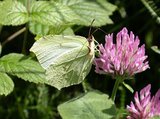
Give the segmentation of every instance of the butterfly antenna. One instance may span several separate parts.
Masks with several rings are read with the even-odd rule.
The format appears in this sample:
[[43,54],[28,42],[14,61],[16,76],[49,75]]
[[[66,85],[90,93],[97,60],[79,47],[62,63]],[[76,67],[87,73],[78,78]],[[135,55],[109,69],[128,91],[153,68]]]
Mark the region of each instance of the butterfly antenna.
[[92,37],[91,36],[91,29],[93,28],[91,28],[95,20],[96,19],[93,19],[90,25],[89,33],[88,34],[88,38]]
[[92,34],[93,34],[99,30],[106,34],[107,34],[105,31],[100,28],[98,28],[94,30]]

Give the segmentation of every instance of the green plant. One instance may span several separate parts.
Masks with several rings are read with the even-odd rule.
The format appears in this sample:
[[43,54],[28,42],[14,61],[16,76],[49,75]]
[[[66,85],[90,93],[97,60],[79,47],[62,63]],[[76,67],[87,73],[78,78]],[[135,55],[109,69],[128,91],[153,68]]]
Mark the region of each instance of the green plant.
[[[108,23],[113,23],[109,17],[116,8],[115,6],[110,3],[103,0],[90,1],[86,0],[59,0],[43,1],[29,0],[25,1],[21,0],[5,0],[0,2],[0,25],[10,25],[14,26],[26,24],[26,26],[18,31],[7,39],[6,41],[2,42],[2,50],[4,45],[25,31],[25,33],[22,50],[23,53],[27,52],[26,49],[26,44],[28,40],[27,38],[28,30],[32,33],[37,35],[37,37],[49,34],[73,34],[73,30],[70,27],[76,24],[79,25],[89,26],[92,20],[95,19],[93,26],[100,26],[104,25]],[[45,71],[36,61],[32,60],[31,56],[26,56],[21,54],[17,54],[13,53],[2,57],[0,60],[0,64],[1,68],[0,67],[1,74],[0,87],[0,94],[9,94],[13,90],[14,84],[11,79],[8,75],[13,75],[30,82],[39,83],[46,83],[50,85],[54,85],[50,80],[50,83],[46,80]]]

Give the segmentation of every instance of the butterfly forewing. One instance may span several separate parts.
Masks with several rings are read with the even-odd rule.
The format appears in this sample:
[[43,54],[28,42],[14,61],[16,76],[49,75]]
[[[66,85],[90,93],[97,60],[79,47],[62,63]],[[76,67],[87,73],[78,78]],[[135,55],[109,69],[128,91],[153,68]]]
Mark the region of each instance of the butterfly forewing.
[[38,60],[44,69],[46,69],[46,75],[48,82],[48,84],[53,86],[59,89],[82,82],[90,70],[94,56],[94,53],[91,54],[90,49],[91,49],[89,43],[86,38],[79,36],[70,36],[54,35],[56,36],[48,35],[50,36],[43,37],[39,40],[32,46],[31,51],[35,53],[36,55]]

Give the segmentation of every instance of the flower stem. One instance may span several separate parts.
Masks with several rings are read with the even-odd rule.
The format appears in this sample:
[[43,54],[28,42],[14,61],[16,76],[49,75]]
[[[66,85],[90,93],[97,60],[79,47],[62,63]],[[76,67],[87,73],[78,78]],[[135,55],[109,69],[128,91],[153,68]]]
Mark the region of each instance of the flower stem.
[[114,102],[115,100],[116,94],[120,83],[121,83],[123,78],[119,77],[115,78],[116,80],[116,82],[115,82],[113,90],[111,96],[111,98]]

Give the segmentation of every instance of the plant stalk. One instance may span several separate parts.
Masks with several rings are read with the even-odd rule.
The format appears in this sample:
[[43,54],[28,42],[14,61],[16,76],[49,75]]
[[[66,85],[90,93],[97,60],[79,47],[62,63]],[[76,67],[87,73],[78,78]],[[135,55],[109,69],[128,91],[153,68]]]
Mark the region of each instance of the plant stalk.
[[25,26],[26,30],[24,36],[24,38],[22,48],[22,53],[25,54],[26,54],[26,46],[27,42],[28,30],[28,24],[26,24],[26,28]]
[[14,33],[10,36],[3,42],[2,43],[2,47],[6,44],[11,41],[16,37],[23,33],[26,29],[25,27],[23,28],[18,31]]
[[119,86],[120,84],[123,80],[123,78],[121,77],[117,77],[114,79],[116,79],[113,89],[111,96],[111,98],[114,102],[115,100],[116,94]]
[[86,94],[87,91],[87,86],[85,81],[83,81],[82,84],[83,89]]

